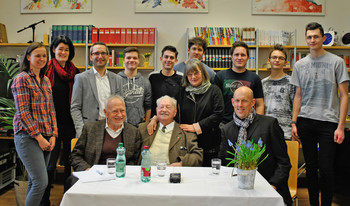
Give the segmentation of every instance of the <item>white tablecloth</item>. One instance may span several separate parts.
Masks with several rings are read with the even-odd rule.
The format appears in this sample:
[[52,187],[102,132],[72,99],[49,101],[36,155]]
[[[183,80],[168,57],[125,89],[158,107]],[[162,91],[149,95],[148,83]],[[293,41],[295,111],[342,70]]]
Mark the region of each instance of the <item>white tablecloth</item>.
[[[127,166],[125,178],[119,178],[114,180],[93,182],[84,183],[79,181],[65,193],[60,206],[98,205],[96,206],[113,205],[131,206],[130,205],[144,206],[148,205],[153,206],[198,206],[196,205],[205,206],[205,205],[212,206],[236,206],[283,206],[283,199],[269,184],[257,171],[255,182],[255,188],[252,190],[246,190],[238,189],[237,182],[237,177],[231,177],[232,168],[222,167],[220,175],[215,175],[211,174],[211,168],[207,167],[168,167],[166,173],[165,177],[158,177],[155,166],[151,168],[152,174],[150,183],[144,183],[140,181],[140,166]],[[181,172],[181,184],[169,183],[169,174],[172,172]],[[91,169],[96,169],[106,171],[106,166],[96,165]]]

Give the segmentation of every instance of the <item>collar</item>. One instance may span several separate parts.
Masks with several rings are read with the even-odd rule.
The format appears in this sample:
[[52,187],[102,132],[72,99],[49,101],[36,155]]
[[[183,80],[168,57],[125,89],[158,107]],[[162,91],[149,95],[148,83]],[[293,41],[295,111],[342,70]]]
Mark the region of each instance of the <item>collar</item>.
[[106,117],[106,121],[105,128],[109,135],[113,138],[115,138],[119,136],[123,130],[124,128],[124,123],[123,123],[121,128],[120,128],[116,131],[112,130],[108,125],[108,122]]
[[99,78],[102,78],[106,76],[107,76],[108,70],[107,68],[105,73],[106,74],[102,77],[101,76],[93,66],[92,69],[95,76],[97,75]]
[[[172,132],[173,128],[174,130],[175,121],[171,122],[170,124],[164,126],[166,126],[165,133]],[[159,131],[163,133],[162,130],[162,129],[164,125],[163,124],[159,122],[159,126],[158,131]]]

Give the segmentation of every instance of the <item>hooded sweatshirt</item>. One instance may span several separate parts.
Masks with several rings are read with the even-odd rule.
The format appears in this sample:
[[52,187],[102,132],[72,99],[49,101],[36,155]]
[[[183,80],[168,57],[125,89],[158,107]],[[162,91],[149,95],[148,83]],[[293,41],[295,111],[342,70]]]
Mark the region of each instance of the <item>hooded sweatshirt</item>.
[[125,75],[124,71],[117,73],[122,77],[121,86],[121,95],[124,99],[126,106],[127,122],[137,127],[139,123],[143,122],[145,115],[145,111],[151,109],[152,99],[152,94],[151,85],[148,79],[143,77],[139,72],[134,78],[130,78]]

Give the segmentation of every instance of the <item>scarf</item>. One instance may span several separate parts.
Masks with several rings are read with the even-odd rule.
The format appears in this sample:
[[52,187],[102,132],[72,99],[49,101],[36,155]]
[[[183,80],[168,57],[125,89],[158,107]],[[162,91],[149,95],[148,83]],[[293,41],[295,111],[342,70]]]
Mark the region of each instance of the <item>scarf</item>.
[[[70,61],[71,62],[66,62],[65,68],[62,68],[61,66],[55,58],[53,58],[49,61],[48,66],[48,68],[46,74],[46,76],[49,78],[51,85],[52,88],[54,84],[55,75],[54,77],[55,72],[57,73],[60,78],[62,80],[67,82],[69,87],[69,104],[71,101],[72,90],[74,82],[74,78],[77,72],[77,70],[74,64]],[[68,66],[69,64],[69,68]]]
[[233,119],[236,125],[240,128],[237,141],[240,145],[243,140],[246,141],[247,141],[247,129],[249,126],[253,121],[256,115],[255,109],[253,107],[252,110],[250,114],[244,119],[243,120],[238,117],[234,112],[233,117]]
[[195,95],[203,94],[207,92],[207,91],[211,85],[210,81],[208,81],[201,84],[201,85],[197,87],[193,87],[192,85],[187,86],[185,89],[186,92],[189,92],[192,98],[195,99]]

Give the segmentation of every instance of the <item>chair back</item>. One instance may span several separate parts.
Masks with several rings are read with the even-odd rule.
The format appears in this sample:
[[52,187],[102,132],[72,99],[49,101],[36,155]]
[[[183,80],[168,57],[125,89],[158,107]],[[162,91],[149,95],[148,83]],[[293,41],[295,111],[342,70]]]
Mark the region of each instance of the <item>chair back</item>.
[[72,152],[78,140],[78,138],[75,138],[71,139],[71,152]]
[[291,194],[292,198],[296,197],[297,191],[297,185],[298,171],[298,167],[299,149],[299,142],[295,141],[286,141],[287,147],[288,156],[289,156],[292,167],[290,171],[288,182],[289,189]]

